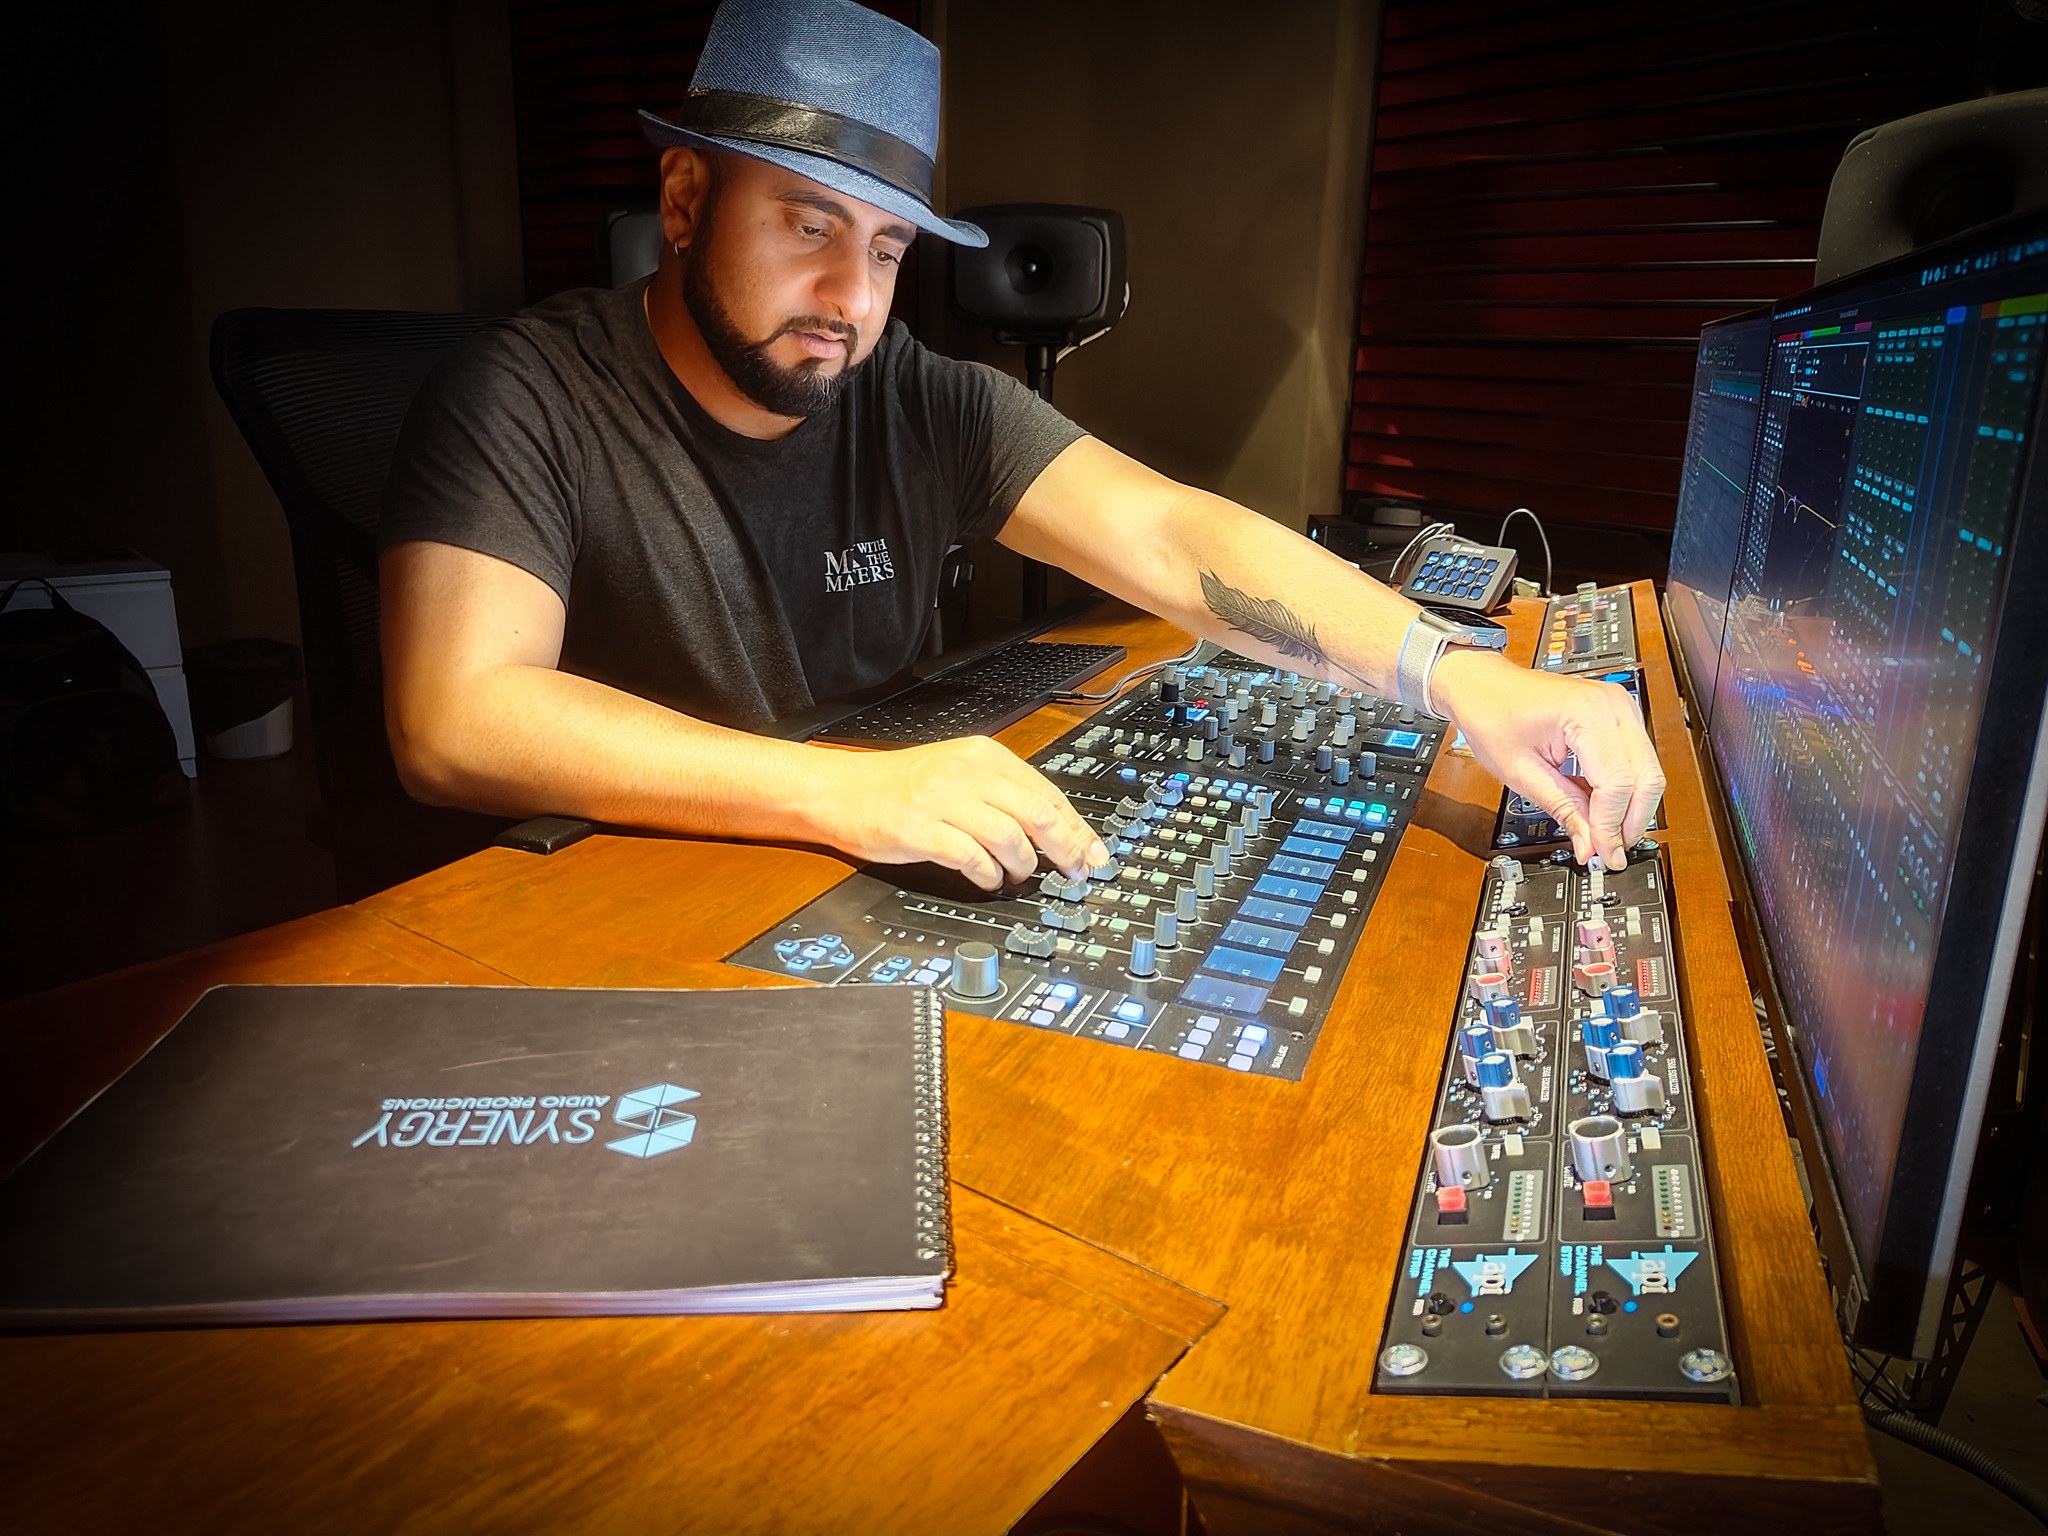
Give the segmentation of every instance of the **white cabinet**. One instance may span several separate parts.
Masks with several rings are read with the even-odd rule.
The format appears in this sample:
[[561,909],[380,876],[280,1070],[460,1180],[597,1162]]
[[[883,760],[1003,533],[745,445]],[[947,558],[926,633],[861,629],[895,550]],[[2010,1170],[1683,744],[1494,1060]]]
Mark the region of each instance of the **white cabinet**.
[[[196,777],[196,750],[170,573],[159,564],[129,550],[77,561],[59,561],[43,555],[0,554],[0,592],[26,577],[40,577],[59,590],[74,608],[105,625],[148,672],[175,734],[181,766],[188,777]],[[36,585],[17,592],[10,607],[49,607],[48,595]]]

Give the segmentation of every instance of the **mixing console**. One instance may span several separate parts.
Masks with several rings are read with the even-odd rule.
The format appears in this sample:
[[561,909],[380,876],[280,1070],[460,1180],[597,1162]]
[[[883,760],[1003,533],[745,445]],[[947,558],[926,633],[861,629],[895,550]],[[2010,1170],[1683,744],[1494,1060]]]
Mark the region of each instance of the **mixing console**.
[[903,983],[945,986],[948,1007],[1239,1071],[1299,1079],[1439,743],[1443,726],[1393,702],[1301,678],[1225,651],[1164,675],[1107,706],[1032,758],[1101,835],[1112,857],[1081,880],[1048,870],[1023,891],[969,895],[956,875],[880,868],[850,878],[732,955],[733,963],[832,984]]
[[1559,860],[1526,864],[1502,855],[1489,868],[1413,1211],[1404,1269],[1396,1284],[1375,1378],[1377,1390],[1410,1393],[1736,1400],[1726,1340],[1675,981],[1671,924],[1662,860],[1646,855],[1612,875]]

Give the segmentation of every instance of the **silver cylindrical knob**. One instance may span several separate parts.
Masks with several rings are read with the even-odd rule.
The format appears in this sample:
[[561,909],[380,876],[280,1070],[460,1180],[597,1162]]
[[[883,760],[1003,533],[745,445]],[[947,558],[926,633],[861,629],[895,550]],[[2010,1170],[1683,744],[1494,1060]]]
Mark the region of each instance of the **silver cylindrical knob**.
[[1377,766],[1376,753],[1372,751],[1363,751],[1358,754],[1356,771],[1362,779],[1370,780],[1376,777]]
[[1326,743],[1316,747],[1315,758],[1315,764],[1318,771],[1327,772],[1332,768],[1334,759],[1333,748]]
[[1232,855],[1243,854],[1245,847],[1245,829],[1241,823],[1228,827],[1226,837]]
[[1178,914],[1172,911],[1160,911],[1155,915],[1153,929],[1153,941],[1157,949],[1170,950],[1178,946]]
[[1472,1125],[1460,1124],[1444,1127],[1432,1133],[1430,1139],[1432,1154],[1439,1187],[1459,1186],[1472,1191],[1484,1190],[1491,1182],[1483,1133]]
[[1132,941],[1130,975],[1140,978],[1148,978],[1157,974],[1155,941],[1151,937],[1135,936]]
[[1193,886],[1181,886],[1176,894],[1174,914],[1178,920],[1193,921],[1198,915],[1197,899],[1199,894]]
[[1217,876],[1229,876],[1232,865],[1232,851],[1228,842],[1219,840],[1212,847],[1210,862]]
[[1349,783],[1351,774],[1351,767],[1350,760],[1345,757],[1339,757],[1334,760],[1332,772],[1332,783],[1341,786]]
[[992,946],[981,942],[967,942],[957,946],[954,953],[955,962],[949,984],[954,995],[966,1000],[984,1000],[997,996],[1001,989],[999,952]]
[[1275,753],[1275,745],[1272,739],[1267,738],[1260,741],[1258,751],[1258,761],[1265,763],[1274,761]]
[[1616,1117],[1597,1114],[1574,1121],[1568,1127],[1573,1165],[1582,1181],[1604,1180],[1613,1183],[1626,1183],[1633,1175],[1633,1167],[1626,1148],[1626,1128]]
[[1247,750],[1244,743],[1239,742],[1233,744],[1230,750],[1229,761],[1230,766],[1240,768],[1245,766],[1247,759]]
[[1215,869],[1208,863],[1199,863],[1194,868],[1192,877],[1194,890],[1197,896],[1203,898],[1213,897],[1215,893]]
[[1312,717],[1308,712],[1304,711],[1296,715],[1292,729],[1292,738],[1296,741],[1306,741],[1312,728]]
[[1245,806],[1241,813],[1240,820],[1247,838],[1257,838],[1260,834],[1264,818],[1256,804]]
[[1268,701],[1261,704],[1259,715],[1259,723],[1269,727],[1277,724],[1278,714],[1278,708],[1276,702]]

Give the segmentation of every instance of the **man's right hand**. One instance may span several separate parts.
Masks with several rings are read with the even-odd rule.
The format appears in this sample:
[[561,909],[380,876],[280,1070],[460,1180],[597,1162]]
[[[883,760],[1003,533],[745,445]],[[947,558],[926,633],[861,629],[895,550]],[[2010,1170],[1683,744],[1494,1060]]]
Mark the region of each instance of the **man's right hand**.
[[824,840],[862,859],[882,863],[931,862],[960,870],[984,890],[1027,879],[1036,869],[1039,848],[1066,873],[1077,876],[1108,859],[1108,850],[1057,788],[1039,772],[987,737],[975,737],[892,751],[830,752],[832,768],[817,817]]

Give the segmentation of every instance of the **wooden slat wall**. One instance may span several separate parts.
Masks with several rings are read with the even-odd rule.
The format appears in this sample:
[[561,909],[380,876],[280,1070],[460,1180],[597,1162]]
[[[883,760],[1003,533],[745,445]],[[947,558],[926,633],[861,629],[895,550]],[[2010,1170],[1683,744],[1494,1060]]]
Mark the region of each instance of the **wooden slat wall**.
[[[716,7],[712,0],[510,0],[527,296],[531,300],[593,282],[597,235],[611,209],[652,203],[658,154],[639,130],[635,109],[665,110],[683,98]],[[917,0],[874,0],[871,8],[908,25],[917,25]]]
[[1791,0],[1787,3],[1645,5],[1635,0],[1388,0],[1385,21],[1346,485],[1349,493],[1414,499],[1488,537],[1506,509],[1528,503],[1553,526],[1668,534],[1673,518],[1696,334],[1703,323],[1808,287],[1827,186],[1846,142],[1864,128],[1968,96],[1978,8],[1910,0]]

